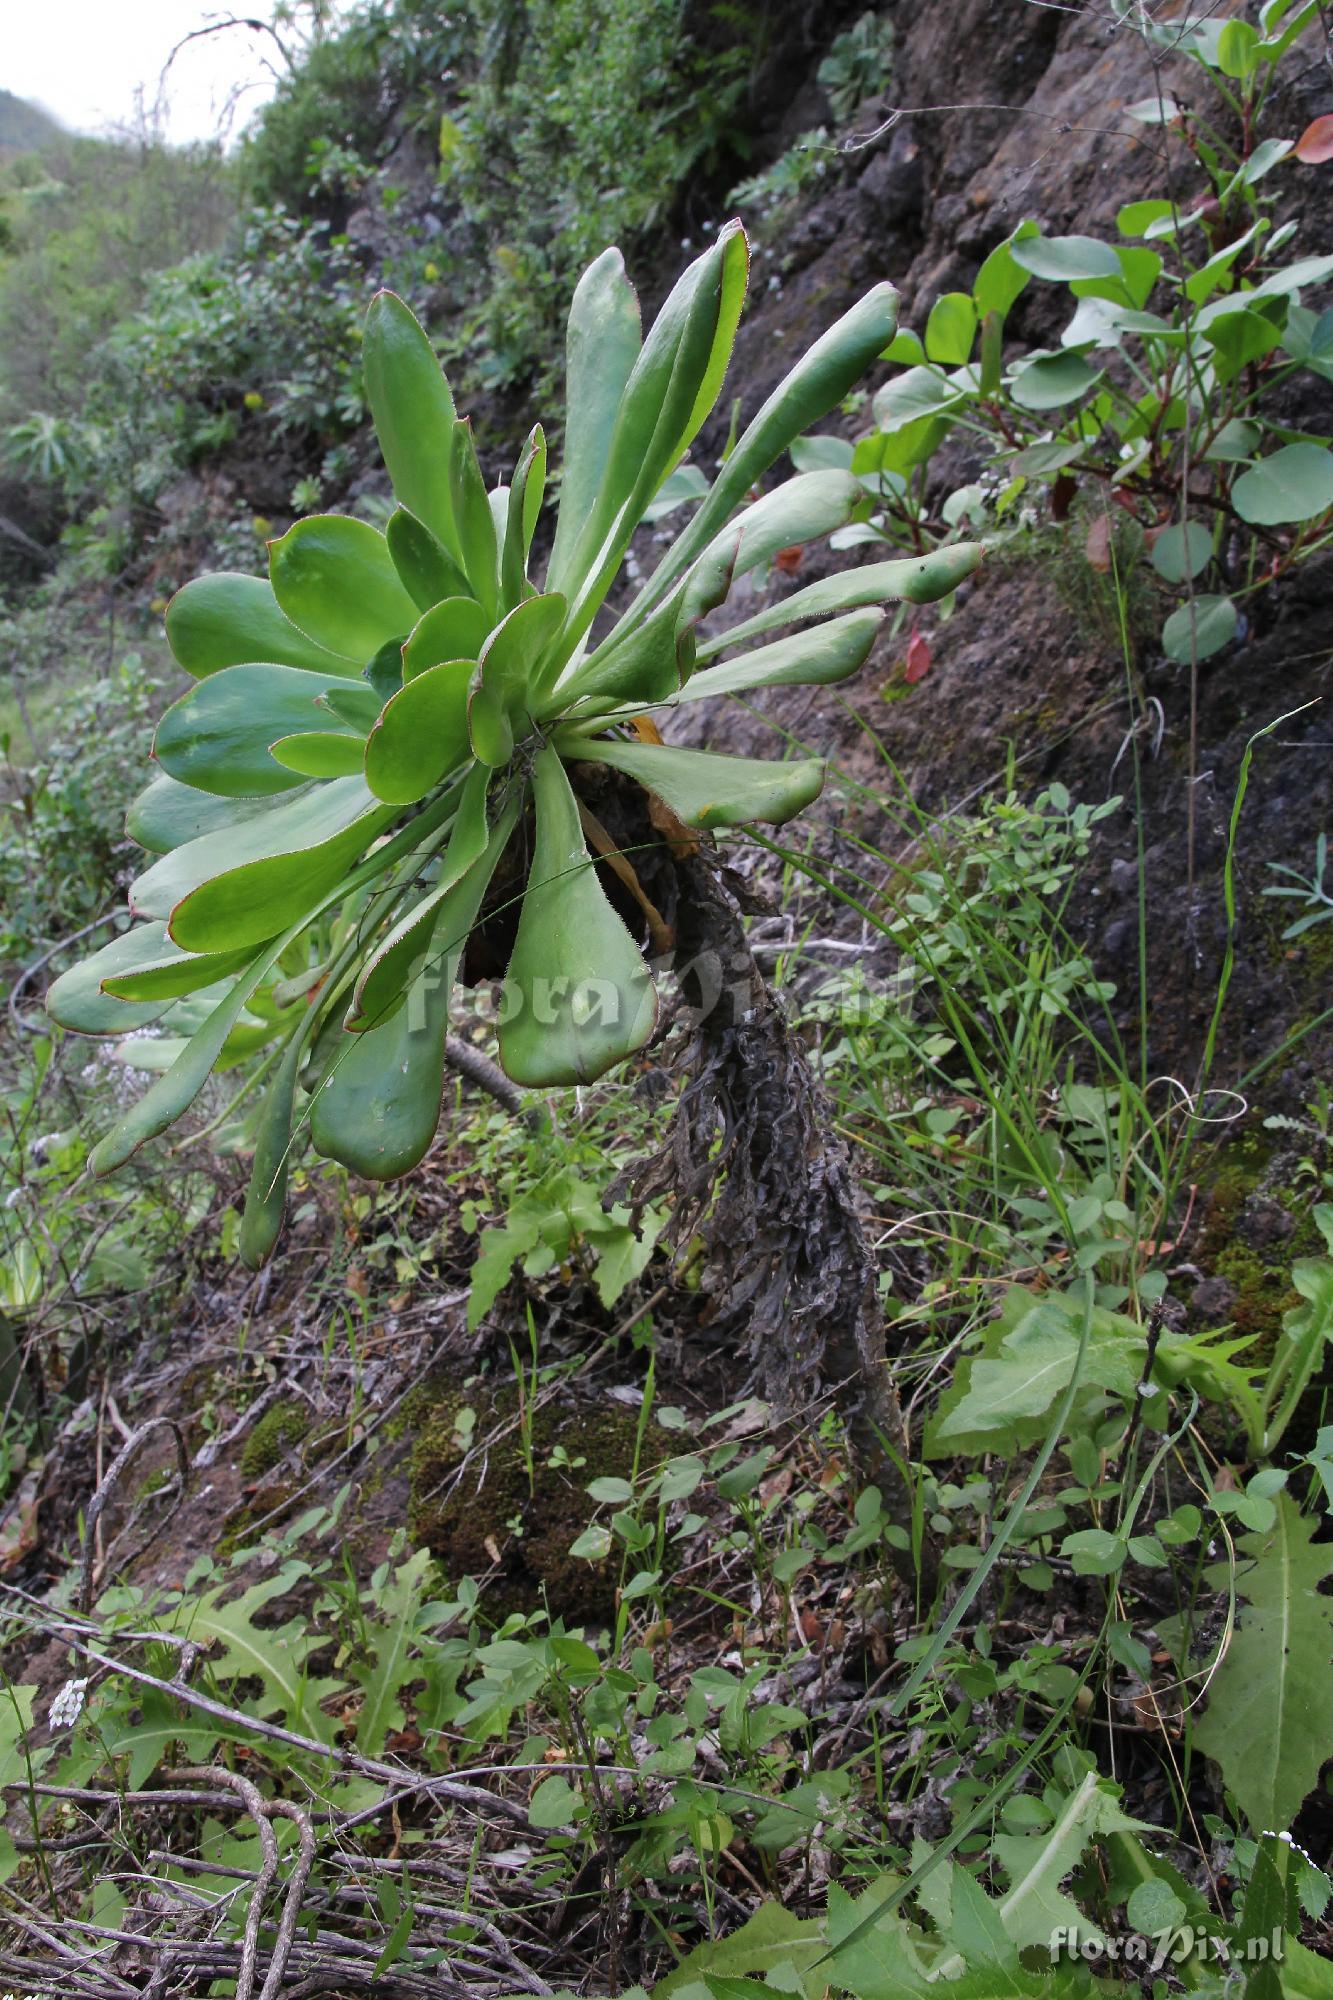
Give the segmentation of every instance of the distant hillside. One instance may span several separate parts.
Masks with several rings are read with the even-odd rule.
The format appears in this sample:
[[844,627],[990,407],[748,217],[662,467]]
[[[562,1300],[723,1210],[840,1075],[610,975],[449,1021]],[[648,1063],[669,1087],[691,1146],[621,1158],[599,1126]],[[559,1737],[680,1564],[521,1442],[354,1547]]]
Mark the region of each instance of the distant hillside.
[[30,151],[49,143],[61,134],[61,127],[50,115],[39,107],[0,88],[0,154]]

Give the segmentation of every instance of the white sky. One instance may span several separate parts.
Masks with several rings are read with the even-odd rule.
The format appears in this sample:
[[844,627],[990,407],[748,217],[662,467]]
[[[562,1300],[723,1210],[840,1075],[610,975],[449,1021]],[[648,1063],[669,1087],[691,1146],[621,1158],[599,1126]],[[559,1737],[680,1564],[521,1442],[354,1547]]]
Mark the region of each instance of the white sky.
[[[70,129],[96,134],[134,123],[137,87],[150,111],[157,100],[162,69],[173,46],[190,31],[237,13],[262,17],[269,11],[265,0],[252,0],[235,8],[211,0],[0,0],[0,86],[42,105]],[[266,64],[281,61],[269,38],[236,26],[193,42],[176,57],[166,82],[168,108],[164,136],[176,143],[214,136],[233,92],[241,91],[229,128],[235,133],[273,90],[273,74]]]

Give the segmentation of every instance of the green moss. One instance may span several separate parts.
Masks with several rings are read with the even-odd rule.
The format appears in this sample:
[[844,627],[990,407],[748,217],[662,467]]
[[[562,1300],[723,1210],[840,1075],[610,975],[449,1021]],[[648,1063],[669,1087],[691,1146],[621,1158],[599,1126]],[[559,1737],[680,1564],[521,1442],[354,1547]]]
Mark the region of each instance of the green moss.
[[275,1403],[253,1427],[245,1443],[240,1460],[240,1472],[246,1480],[253,1481],[261,1478],[279,1464],[288,1451],[306,1438],[310,1429],[310,1414],[303,1404],[288,1401]]
[[[452,1578],[490,1575],[486,1603],[494,1611],[529,1609],[542,1601],[569,1623],[609,1621],[614,1616],[617,1558],[598,1563],[570,1555],[570,1545],[589,1524],[596,1509],[584,1489],[597,1477],[629,1477],[633,1469],[638,1420],[635,1412],[615,1407],[586,1408],[551,1402],[535,1412],[531,1432],[532,1477],[530,1481],[514,1389],[473,1386],[463,1390],[434,1383],[411,1399],[417,1409],[409,1481],[409,1525],[413,1546],[428,1545]],[[468,1441],[481,1447],[458,1478]],[[559,1465],[550,1463],[558,1447],[564,1456]],[[473,1428],[462,1412],[476,1412]]]

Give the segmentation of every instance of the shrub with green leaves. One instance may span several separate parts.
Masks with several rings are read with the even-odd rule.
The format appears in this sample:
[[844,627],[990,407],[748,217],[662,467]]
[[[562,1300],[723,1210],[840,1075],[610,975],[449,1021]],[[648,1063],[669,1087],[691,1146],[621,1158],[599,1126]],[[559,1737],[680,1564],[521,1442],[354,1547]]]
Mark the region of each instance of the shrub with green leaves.
[[[1156,577],[1182,599],[1164,620],[1161,646],[1170,659],[1195,662],[1218,652],[1238,635],[1243,602],[1328,544],[1333,527],[1333,454],[1326,435],[1303,424],[1285,387],[1295,377],[1333,378],[1333,314],[1304,302],[1333,276],[1333,256],[1295,254],[1295,222],[1275,223],[1277,168],[1321,157],[1316,126],[1302,139],[1257,136],[1278,61],[1315,17],[1315,5],[1266,0],[1258,23],[1193,17],[1143,29],[1151,41],[1195,60],[1226,107],[1215,128],[1201,112],[1162,94],[1130,107],[1129,116],[1183,144],[1203,182],[1188,199],[1164,190],[1119,209],[1117,243],[1086,235],[1048,236],[1027,219],[984,260],[971,289],[936,298],[920,331],[902,329],[887,354],[903,368],[873,397],[874,430],[854,445],[834,437],[810,437],[792,454],[799,465],[845,465],[867,485],[865,516],[836,539],[923,548],[1014,518],[1035,494],[1049,492],[1053,517],[1065,518],[1081,486],[1099,517],[1114,499],[1142,524]],[[1054,347],[1006,353],[1006,322],[1032,280],[1067,289],[1074,310]],[[970,437],[989,455],[987,470],[948,491],[936,455]],[[1088,544],[1090,562],[1110,566],[1109,537]]]
[[225,572],[190,582],[170,604],[166,630],[177,660],[198,682],[160,721],[153,746],[159,773],[130,811],[129,832],[154,858],[130,890],[137,925],[54,983],[48,1006],[67,1028],[112,1035],[156,1025],[159,1079],[92,1154],[94,1171],[109,1172],[187,1111],[214,1067],[258,1058],[268,1074],[242,1242],[251,1261],[270,1251],[279,1225],[294,1131],[308,1128],[317,1150],[374,1179],[405,1173],[424,1157],[439,1120],[451,992],[465,943],[492,894],[518,913],[499,1028],[500,1059],[515,1082],[544,1088],[588,1081],[643,1046],[654,1030],[656,995],[638,945],[603,890],[586,843],[581,771],[606,766],[654,793],[685,825],[706,830],[792,817],[823,784],[819,760],[771,764],[670,747],[631,725],[645,711],[771,685],[841,681],[867,658],[889,597],[938,598],[976,566],[974,545],[826,578],[710,638],[700,624],[739,579],[850,519],[863,489],[846,471],[802,473],[755,497],[756,485],[803,430],[836,405],[894,335],[896,292],[878,285],[799,360],[735,443],[694,515],[628,605],[603,613],[635,530],[719,396],[747,285],[748,243],[734,222],[677,282],[646,338],[619,252],[605,251],[578,282],[569,319],[566,453],[553,544],[540,588],[528,572],[547,477],[544,432],[534,426],[509,481],[487,492],[468,420],[460,420],[428,337],[402,301],[383,291],[371,303],[364,341],[365,388],[398,503],[384,531],[345,515],[307,517],[270,546],[270,581]]

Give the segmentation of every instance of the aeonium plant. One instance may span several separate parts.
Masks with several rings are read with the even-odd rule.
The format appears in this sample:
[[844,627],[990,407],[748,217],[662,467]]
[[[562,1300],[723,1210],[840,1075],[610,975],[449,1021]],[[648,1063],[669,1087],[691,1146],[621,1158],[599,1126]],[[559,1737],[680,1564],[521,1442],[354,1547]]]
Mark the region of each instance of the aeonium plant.
[[432,1143],[441,1109],[451,988],[497,869],[520,902],[499,1032],[500,1062],[516,1083],[550,1088],[593,1079],[644,1045],[653,1031],[657,1000],[639,947],[608,899],[587,846],[579,770],[607,765],[647,789],[693,829],[788,820],[821,790],[822,763],[754,761],[667,745],[635,719],[713,694],[845,679],[867,658],[889,598],[938,599],[976,565],[970,545],[825,578],[710,638],[700,624],[740,577],[851,520],[863,491],[849,472],[820,470],[757,487],[799,433],[835,406],[895,335],[896,292],[879,284],[799,360],[736,442],[694,515],[637,593],[612,617],[604,609],[635,529],[718,400],[746,289],[749,246],[734,222],[681,277],[645,338],[620,253],[608,249],[580,278],[568,321],[566,450],[551,552],[540,584],[530,574],[547,473],[543,429],[534,426],[508,484],[490,490],[424,329],[391,292],[372,300],[363,341],[367,395],[397,504],[384,532],[346,514],[303,518],[270,546],[270,580],[221,572],[186,584],[167,610],[168,642],[196,685],[161,718],[152,747],[159,771],[131,809],[127,831],[153,857],[129,894],[135,925],[53,983],[47,1006],[62,1026],[100,1036],[156,1027],[135,1057],[163,1071],[92,1153],[93,1172],[108,1173],[185,1113],[214,1069],[259,1062],[265,1085],[240,1248],[258,1263],[277,1239],[296,1131],[361,1175],[383,1180],[411,1170]]

